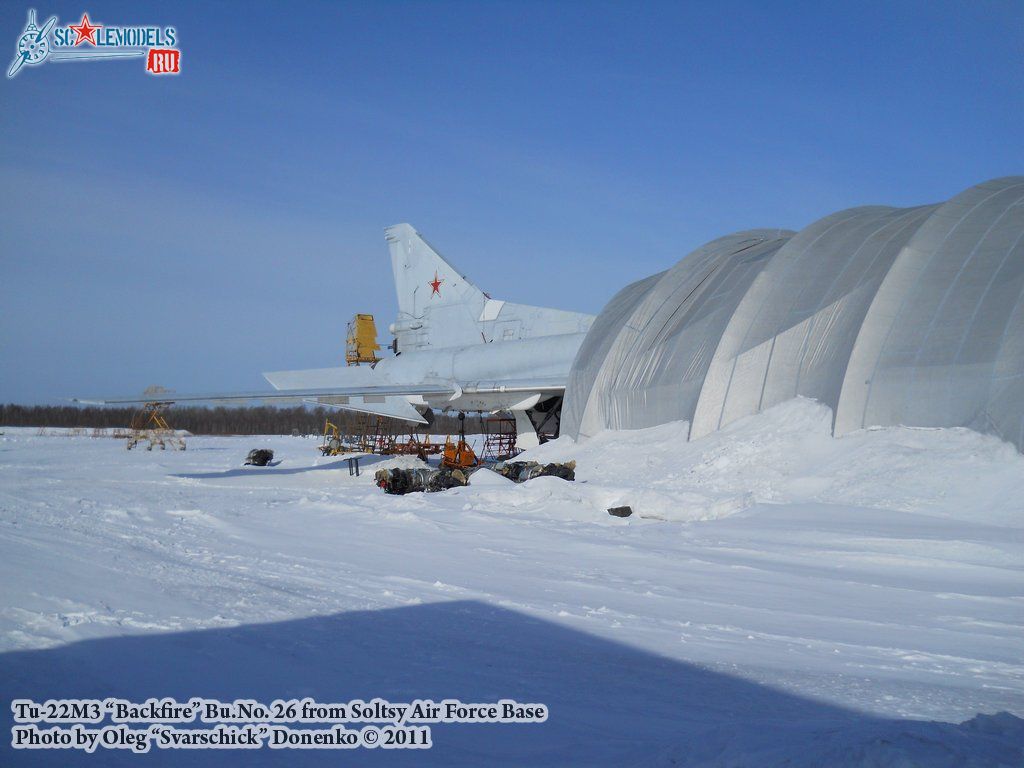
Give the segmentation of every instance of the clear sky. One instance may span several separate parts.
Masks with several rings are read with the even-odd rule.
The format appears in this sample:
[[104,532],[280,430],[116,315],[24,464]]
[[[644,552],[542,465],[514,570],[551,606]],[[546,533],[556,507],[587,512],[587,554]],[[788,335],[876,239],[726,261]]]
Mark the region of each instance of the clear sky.
[[[938,201],[991,177],[1024,173],[1024,2],[888,2],[470,3],[36,3],[41,21],[55,13],[63,24],[76,23],[86,10],[95,24],[176,26],[183,58],[180,77],[147,77],[140,62],[45,63],[0,82],[0,172],[3,176],[0,245],[0,402],[34,403],[78,395],[131,393],[155,382],[184,392],[264,388],[261,371],[341,364],[345,323],[354,312],[373,312],[384,330],[396,312],[383,227],[406,220],[494,297],[594,313],[623,285],[669,266],[706,240],[756,225],[798,228],[841,208],[870,203],[906,205]],[[0,40],[12,60],[29,5],[7,1],[0,6]]]

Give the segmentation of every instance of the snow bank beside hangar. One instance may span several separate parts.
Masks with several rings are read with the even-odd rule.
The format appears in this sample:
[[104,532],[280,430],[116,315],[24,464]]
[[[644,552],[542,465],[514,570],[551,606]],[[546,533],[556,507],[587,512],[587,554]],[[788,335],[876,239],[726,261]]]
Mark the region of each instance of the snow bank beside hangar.
[[[757,503],[850,505],[925,514],[981,523],[1024,525],[1024,457],[1003,441],[963,428],[936,429],[895,427],[862,430],[837,438],[831,437],[832,412],[825,406],[799,397],[734,423],[697,441],[687,442],[688,423],[675,422],[639,430],[606,430],[578,443],[567,435],[525,453],[521,458],[542,461],[577,460],[577,489],[561,489],[562,496],[577,495],[590,509],[580,508],[581,517],[611,506],[630,505],[642,517],[680,521],[717,519],[735,514]],[[545,486],[552,495],[559,495],[557,482]]]

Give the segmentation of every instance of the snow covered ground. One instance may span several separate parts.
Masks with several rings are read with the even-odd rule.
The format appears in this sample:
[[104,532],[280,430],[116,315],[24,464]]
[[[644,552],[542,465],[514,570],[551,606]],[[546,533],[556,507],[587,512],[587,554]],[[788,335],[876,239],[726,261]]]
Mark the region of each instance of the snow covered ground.
[[[36,435],[36,430],[5,429],[0,441],[0,687],[3,699],[66,697],[289,698],[493,701],[504,697],[549,704],[551,720],[535,725],[437,725],[430,752],[254,752],[130,753],[1,752],[0,764],[136,763],[380,763],[458,765],[1024,765],[1024,458],[1004,443],[963,430],[884,429],[831,439],[827,408],[795,400],[690,444],[683,424],[602,436],[578,446],[563,437],[526,457],[577,460],[577,483],[542,477],[521,486],[478,472],[472,486],[429,495],[386,496],[373,486],[372,469],[415,460],[363,459],[361,478],[350,477],[343,459],[319,457],[314,438],[190,438],[187,452],[127,452],[119,439]],[[272,447],[281,463],[266,469],[240,466],[250,447]],[[607,506],[632,505],[633,518],[610,518]]]

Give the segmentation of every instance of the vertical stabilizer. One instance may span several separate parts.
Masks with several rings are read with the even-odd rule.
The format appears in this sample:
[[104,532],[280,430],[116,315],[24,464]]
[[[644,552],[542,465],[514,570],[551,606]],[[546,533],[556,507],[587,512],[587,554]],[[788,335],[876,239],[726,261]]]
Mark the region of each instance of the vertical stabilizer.
[[474,320],[487,297],[459,270],[441,256],[410,224],[400,224],[386,229],[386,238],[389,245],[400,313],[413,317],[422,316],[425,311],[447,306],[472,304],[477,305]]
[[592,316],[495,300],[484,293],[456,267],[443,257],[409,224],[397,224],[385,230],[390,252],[399,311],[392,330],[398,342],[398,351],[433,348],[445,348],[585,331],[593,320]]
[[386,237],[390,251],[399,311],[394,331],[399,343],[399,350],[432,347],[438,348],[482,343],[478,322],[487,298],[464,274],[443,258],[410,224],[399,224],[386,229]]

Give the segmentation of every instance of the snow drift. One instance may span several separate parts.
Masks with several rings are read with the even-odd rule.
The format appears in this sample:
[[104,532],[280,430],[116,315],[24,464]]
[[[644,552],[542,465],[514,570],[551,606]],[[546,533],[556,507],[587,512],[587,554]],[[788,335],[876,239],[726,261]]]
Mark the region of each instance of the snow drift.
[[894,427],[863,430],[838,438],[831,437],[831,410],[813,401],[797,398],[735,423],[701,439],[687,443],[687,423],[677,422],[641,430],[603,432],[578,444],[565,436],[525,453],[522,458],[543,461],[578,460],[578,478],[595,489],[585,494],[597,507],[629,504],[643,517],[681,521],[718,519],[760,503],[828,503],[915,512],[982,523],[1024,525],[1024,457],[1006,442],[965,429],[937,429]]

